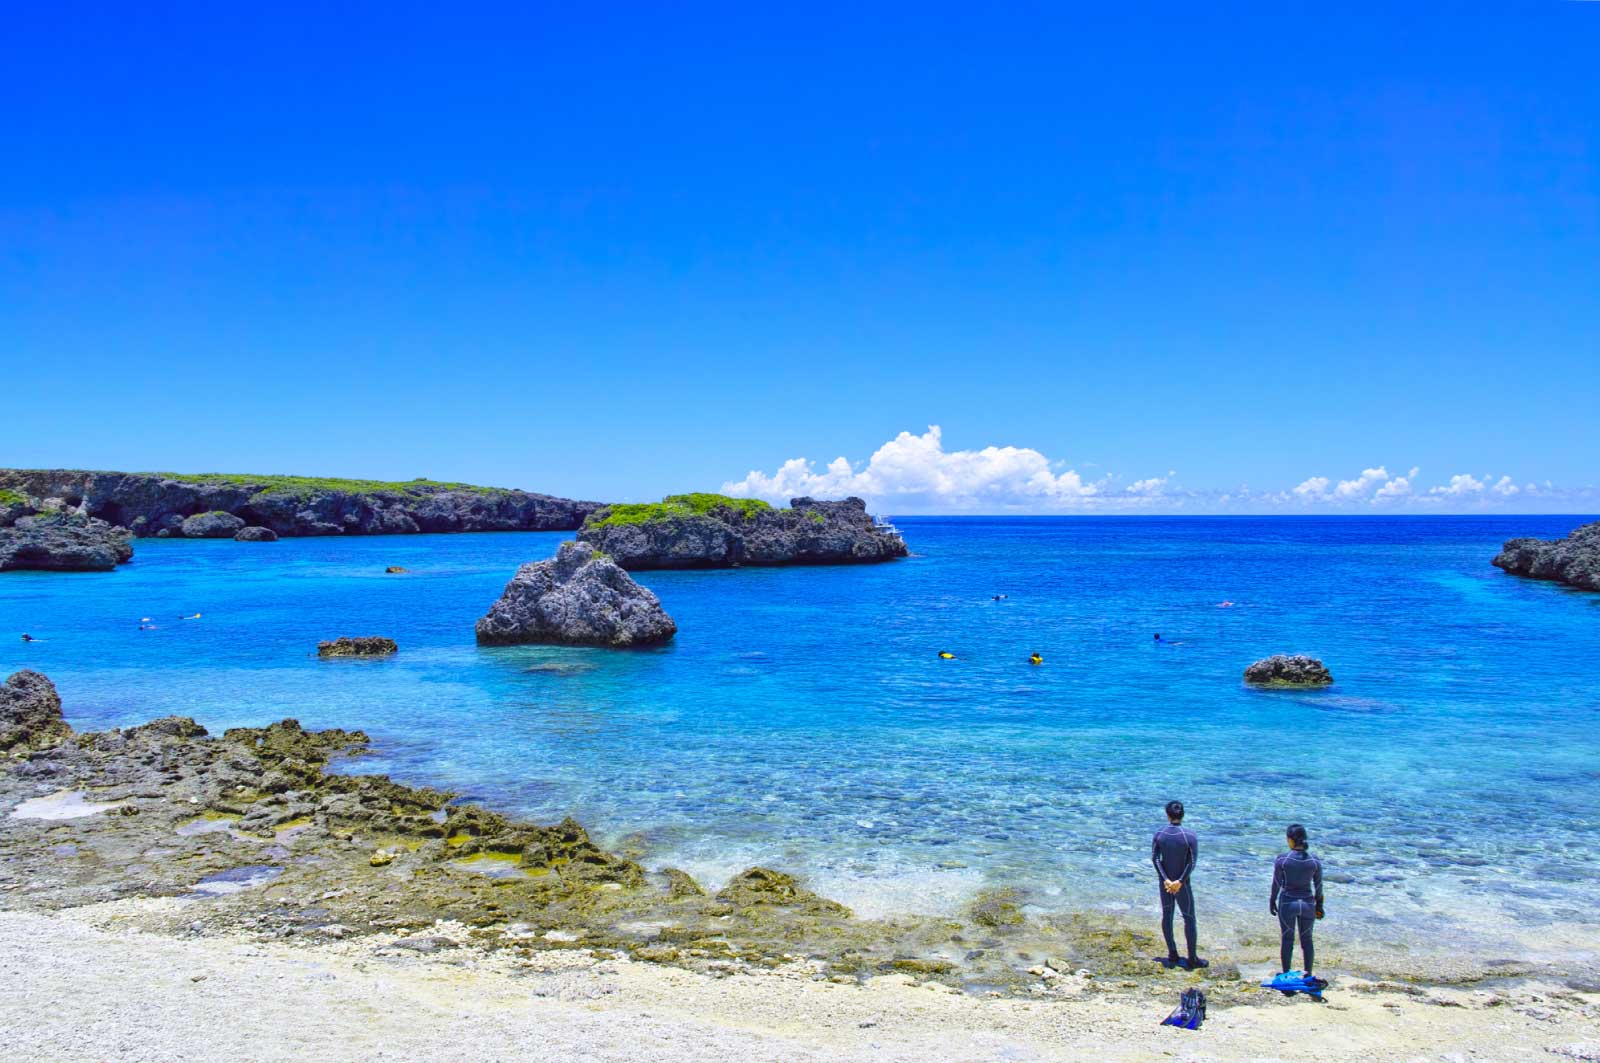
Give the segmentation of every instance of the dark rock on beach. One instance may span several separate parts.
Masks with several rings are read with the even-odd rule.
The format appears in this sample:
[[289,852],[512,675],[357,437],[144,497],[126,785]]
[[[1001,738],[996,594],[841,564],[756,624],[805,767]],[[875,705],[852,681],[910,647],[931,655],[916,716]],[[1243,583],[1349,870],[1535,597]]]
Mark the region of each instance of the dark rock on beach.
[[907,546],[897,530],[876,524],[861,499],[852,497],[839,501],[820,501],[805,497],[793,499],[789,509],[777,510],[763,503],[714,495],[671,496],[659,504],[609,506],[596,511],[585,523],[578,538],[595,546],[627,569],[655,569],[872,563],[907,556]]
[[243,527],[233,535],[234,541],[245,542],[275,542],[280,538],[275,532],[268,528],[256,526]]
[[620,566],[587,543],[564,542],[553,560],[523,564],[488,614],[476,623],[477,642],[484,644],[544,643],[617,647],[641,647],[668,641],[677,631],[676,625],[652,592],[636,583]]
[[211,511],[187,517],[181,524],[182,535],[187,538],[232,538],[245,527],[246,522],[242,519],[224,511]]
[[48,748],[70,737],[73,729],[64,722],[60,699],[52,682],[42,674],[25,670],[12,674],[0,688],[0,753],[19,754]]
[[1308,656],[1279,654],[1255,662],[1244,670],[1244,681],[1250,685],[1288,687],[1318,687],[1330,685],[1334,679],[1322,661]]
[[368,637],[340,637],[334,640],[318,642],[318,656],[325,657],[373,656],[383,656],[396,653],[398,649],[397,643],[391,638],[372,636]]
[[57,571],[108,571],[133,557],[128,529],[72,513],[52,513],[45,515],[29,515],[18,517],[10,527],[0,527],[0,571],[22,569]]
[[1493,559],[1493,564],[1509,573],[1530,578],[1558,582],[1585,590],[1600,591],[1600,522],[1593,522],[1579,527],[1563,539],[1545,540],[1534,538],[1518,538],[1507,541],[1500,554]]
[[264,527],[282,536],[576,529],[600,504],[511,489],[426,481],[386,482],[276,476],[0,469],[0,525],[22,514],[58,507],[127,527],[137,536],[194,535],[183,527],[194,516],[223,512],[240,521],[226,536],[246,525]]

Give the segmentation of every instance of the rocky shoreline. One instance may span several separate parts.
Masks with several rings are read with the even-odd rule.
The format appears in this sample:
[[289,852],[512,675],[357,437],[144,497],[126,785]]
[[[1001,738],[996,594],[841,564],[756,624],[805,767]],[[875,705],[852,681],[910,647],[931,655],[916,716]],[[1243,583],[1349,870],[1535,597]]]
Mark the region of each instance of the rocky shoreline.
[[1600,591],[1600,522],[1592,522],[1576,529],[1563,539],[1545,540],[1528,537],[1506,541],[1500,554],[1491,563],[1511,574],[1534,579],[1552,581],[1589,591]]
[[600,504],[511,489],[426,481],[388,482],[254,475],[137,473],[83,470],[38,470],[0,469],[0,525],[36,513],[71,512],[123,526],[139,537],[233,538],[248,527],[261,528],[283,537],[451,532],[576,530]]
[[900,532],[872,520],[862,499],[853,497],[838,501],[821,501],[807,497],[791,499],[790,508],[779,510],[759,501],[708,494],[671,495],[660,503],[606,506],[595,511],[585,521],[578,536],[629,570],[876,563],[904,557],[909,553]]
[[[537,825],[456,800],[451,793],[333,769],[335,759],[358,758],[370,742],[361,731],[306,731],[293,720],[210,735],[191,719],[171,717],[133,728],[81,734],[68,727],[53,686],[40,674],[23,672],[0,687],[0,909],[50,912],[148,898],[182,901],[153,911],[139,927],[164,934],[242,932],[307,942],[381,937],[385,947],[426,954],[467,944],[490,951],[592,950],[717,975],[804,966],[807,979],[848,984],[889,975],[984,994],[1039,1000],[1171,993],[1187,984],[1203,985],[1216,1006],[1263,1003],[1264,996],[1240,969],[1271,962],[1276,940],[1218,948],[1207,972],[1168,973],[1150,961],[1159,950],[1151,929],[1107,914],[1031,914],[1018,894],[1003,889],[979,895],[962,916],[862,919],[778,869],[752,867],[716,888],[673,868],[647,870],[633,853],[605,851],[575,821]],[[1540,974],[1532,964],[1416,961],[1405,979],[1464,985]],[[1323,944],[1331,968],[1341,963],[1338,945]],[[1366,971],[1367,978],[1396,977],[1395,971]]]

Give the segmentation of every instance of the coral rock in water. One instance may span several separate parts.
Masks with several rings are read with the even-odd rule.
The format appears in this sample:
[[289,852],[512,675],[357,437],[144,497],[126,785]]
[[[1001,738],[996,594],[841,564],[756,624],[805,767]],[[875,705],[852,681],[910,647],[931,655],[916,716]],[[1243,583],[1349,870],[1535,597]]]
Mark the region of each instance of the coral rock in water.
[[335,640],[318,642],[318,655],[323,657],[336,656],[381,656],[396,653],[398,648],[396,643],[392,638],[374,637],[341,637]]
[[1320,660],[1304,655],[1285,655],[1279,654],[1258,661],[1249,666],[1244,673],[1245,682],[1253,685],[1309,687],[1325,686],[1334,682],[1331,674]]
[[662,607],[656,595],[633,580],[621,567],[587,543],[564,542],[554,559],[522,565],[490,612],[476,623],[477,640],[484,644],[544,643],[614,647],[638,647],[666,642],[677,632],[676,624]]

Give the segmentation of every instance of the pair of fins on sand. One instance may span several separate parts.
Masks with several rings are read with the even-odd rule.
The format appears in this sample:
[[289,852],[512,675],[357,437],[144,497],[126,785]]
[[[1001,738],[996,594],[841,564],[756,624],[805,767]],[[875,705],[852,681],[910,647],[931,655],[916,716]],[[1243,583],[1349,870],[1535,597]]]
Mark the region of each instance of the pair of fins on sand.
[[[1206,995],[1198,988],[1189,988],[1182,993],[1179,1006],[1160,1023],[1187,1030],[1199,1030],[1206,1016]],[[1261,983],[1262,987],[1279,991],[1288,996],[1303,993],[1319,1001],[1323,999],[1322,994],[1328,983],[1324,980],[1297,970],[1283,973]]]

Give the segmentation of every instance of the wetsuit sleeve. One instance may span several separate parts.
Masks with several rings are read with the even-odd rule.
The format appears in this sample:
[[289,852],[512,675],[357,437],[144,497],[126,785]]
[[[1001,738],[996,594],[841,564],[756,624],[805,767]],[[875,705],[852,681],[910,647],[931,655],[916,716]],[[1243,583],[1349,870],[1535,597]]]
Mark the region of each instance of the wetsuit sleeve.
[[1151,852],[1151,862],[1160,880],[1164,883],[1166,879],[1161,863],[1160,856],[1160,837],[1158,833],[1152,837]]
[[1281,888],[1281,879],[1282,865],[1281,860],[1275,860],[1268,907],[1275,912]]
[[1323,872],[1321,861],[1316,859],[1313,872],[1314,876],[1315,905],[1320,912],[1324,907]]
[[1198,837],[1193,831],[1186,832],[1185,839],[1187,846],[1187,863],[1179,880],[1187,884],[1198,860]]

